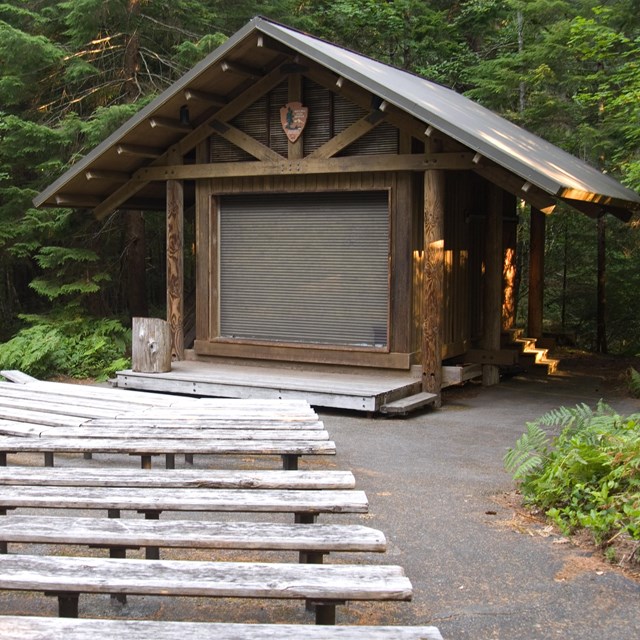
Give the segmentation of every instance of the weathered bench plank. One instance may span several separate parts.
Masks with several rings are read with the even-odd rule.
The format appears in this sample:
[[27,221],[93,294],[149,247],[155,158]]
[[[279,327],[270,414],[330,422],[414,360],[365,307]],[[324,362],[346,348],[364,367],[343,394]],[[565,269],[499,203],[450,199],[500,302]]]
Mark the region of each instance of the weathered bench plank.
[[367,513],[368,503],[365,493],[359,490],[262,490],[154,488],[100,487],[62,487],[6,485],[0,493],[0,509],[22,508],[97,509],[111,509],[149,511],[193,511],[307,513]]
[[252,399],[214,398],[195,398],[130,390],[126,390],[87,385],[80,385],[56,382],[36,381],[26,384],[14,384],[0,381],[0,394],[10,396],[63,402],[82,398],[88,406],[105,404],[104,408],[117,405],[137,411],[143,411],[145,406],[151,411],[163,408],[187,408],[200,411],[251,411],[255,413],[262,412],[270,415],[287,414],[318,417],[306,401],[297,399]]
[[412,599],[412,587],[401,566],[390,565],[333,565],[309,564],[159,560],[151,562],[145,560],[8,554],[0,556],[0,589],[57,593],[60,601],[60,614],[66,617],[77,617],[79,593],[105,594],[189,596],[245,598],[300,599],[317,602],[316,622],[335,623],[335,606],[350,601],[407,601]]
[[146,520],[75,517],[58,517],[9,515],[0,518],[0,541],[7,543],[25,543],[91,545],[110,547],[159,547],[203,549],[234,549],[287,551],[302,551],[322,553],[338,552],[382,552],[386,550],[386,539],[381,531],[359,525],[314,524],[288,524],[253,522],[226,522],[183,520]]
[[63,467],[53,468],[14,467],[0,467],[0,485],[33,485],[71,486],[183,488],[236,489],[354,489],[356,482],[352,472],[336,470],[304,470],[294,471],[272,470],[197,470],[193,469],[165,470],[142,470],[112,467],[106,468]]
[[334,626],[246,624],[124,620],[78,619],[7,616],[1,616],[0,621],[0,637],[4,640],[24,640],[31,637],[40,640],[94,640],[98,638],[125,638],[129,640],[183,640],[187,638],[197,640],[404,640],[443,640],[439,630],[433,626],[406,627],[394,626]]
[[[24,437],[0,436],[0,466],[6,465],[6,453],[43,453],[51,459],[44,458],[46,466],[53,466],[53,453],[77,453],[88,454],[103,453],[141,455],[143,468],[150,465],[150,456],[163,454],[172,456],[176,454],[225,455],[241,455],[245,454],[271,456],[279,455],[285,457],[285,467],[289,469],[295,468],[297,461],[291,461],[291,457],[306,455],[335,455],[336,451],[335,442],[327,440],[316,441],[304,440],[251,440],[193,439],[141,438],[125,440],[114,438],[95,438],[87,436],[82,438],[48,437],[35,438]],[[168,459],[167,464],[171,466]]]
[[33,377],[18,370],[0,370],[0,376],[2,376],[14,384],[25,384],[38,381]]
[[178,427],[149,425],[149,426],[114,427],[103,430],[92,428],[88,426],[74,427],[45,427],[40,432],[40,437],[69,438],[116,438],[124,440],[154,438],[188,440],[197,440],[201,439],[278,441],[279,440],[301,440],[316,441],[329,440],[329,435],[326,430],[314,429],[307,430],[277,429],[226,429],[192,428],[183,425]]

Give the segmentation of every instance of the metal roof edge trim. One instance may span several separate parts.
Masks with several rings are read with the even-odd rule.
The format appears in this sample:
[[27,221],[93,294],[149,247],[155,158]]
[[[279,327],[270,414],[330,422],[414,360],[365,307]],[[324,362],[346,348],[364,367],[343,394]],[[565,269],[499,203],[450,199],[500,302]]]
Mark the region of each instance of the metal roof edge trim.
[[[485,148],[477,149],[477,139],[470,133],[430,111],[428,121],[421,108],[408,98],[401,94],[320,51],[302,42],[300,38],[310,38],[364,59],[368,59],[377,64],[383,64],[399,73],[414,77],[416,81],[431,85],[442,91],[447,91],[493,118],[498,118],[508,126],[524,132],[532,139],[550,147],[573,163],[578,162],[586,169],[598,175],[599,179],[609,181],[616,190],[625,192],[631,202],[640,203],[640,196],[613,178],[553,144],[513,123],[476,102],[453,90],[406,71],[385,64],[361,54],[270,21],[261,20],[257,28],[282,43],[313,59],[359,86],[374,93],[428,125],[432,126],[468,147],[482,153]],[[537,172],[534,168],[492,145],[488,145],[492,152],[483,154],[504,168],[521,177],[524,182],[530,182],[553,196],[560,197],[568,185]],[[610,197],[610,194],[603,194],[592,192],[599,196]]]

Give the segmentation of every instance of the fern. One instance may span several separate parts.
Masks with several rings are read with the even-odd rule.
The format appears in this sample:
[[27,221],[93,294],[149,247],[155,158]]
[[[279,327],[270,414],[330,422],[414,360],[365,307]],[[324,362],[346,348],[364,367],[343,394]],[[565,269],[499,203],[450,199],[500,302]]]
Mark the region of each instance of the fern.
[[130,339],[128,329],[115,319],[96,319],[77,314],[77,309],[71,307],[62,312],[48,316],[26,315],[21,317],[29,326],[24,328],[12,339],[0,346],[0,369],[19,369],[34,376],[47,378],[57,375],[67,375],[72,377],[105,379],[115,371],[127,367],[126,353]]
[[627,373],[627,381],[629,392],[631,396],[636,398],[640,398],[640,374],[637,370],[630,366]]
[[[566,534],[580,528],[588,528],[597,543],[604,544],[623,533],[636,541],[640,538],[640,413],[622,417],[601,400],[594,410],[583,403],[573,408],[559,407],[527,425],[527,430],[504,458],[505,467],[519,483],[525,500],[540,507]],[[555,427],[562,425],[562,430],[550,443],[541,425]]]
[[549,441],[546,433],[535,422],[527,423],[527,432],[518,439],[514,448],[509,450],[504,457],[504,465],[507,471],[511,473],[515,479],[522,479],[528,476],[533,472],[541,467],[547,455]]

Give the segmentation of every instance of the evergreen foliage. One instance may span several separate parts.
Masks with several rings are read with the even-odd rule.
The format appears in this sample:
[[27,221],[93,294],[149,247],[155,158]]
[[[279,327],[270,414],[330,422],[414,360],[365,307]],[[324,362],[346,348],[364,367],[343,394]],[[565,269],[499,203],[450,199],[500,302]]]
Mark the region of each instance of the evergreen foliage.
[[[546,414],[534,422],[527,424],[527,431],[505,455],[505,468],[520,482],[521,490],[526,502],[541,508],[566,534],[581,529],[589,530],[597,544],[607,545],[613,538],[624,535],[634,540],[640,540],[640,414],[621,416],[601,401],[594,410],[584,404],[571,408],[561,407]],[[561,430],[553,439],[550,446],[543,427]]]
[[63,312],[46,315],[24,315],[20,318],[26,325],[10,340],[2,345],[0,352],[0,369],[18,369],[35,377],[49,378],[53,373],[78,378],[95,378],[103,381],[118,370],[129,366],[129,360],[126,355],[131,333],[117,319],[99,319],[87,317],[76,307],[66,307]]
[[[230,4],[221,0],[36,0],[0,0],[0,340],[8,340],[21,327],[20,315],[63,314],[71,302],[81,306],[86,317],[125,317],[131,310],[128,217],[119,213],[100,223],[83,211],[33,209],[31,198],[252,17],[261,14],[448,85],[606,171],[634,189],[640,189],[640,16],[637,0],[612,0],[604,4],[595,0],[465,0],[454,3],[434,0],[240,0]],[[595,221],[562,207],[548,222],[545,283],[546,329],[576,333],[579,345],[590,349],[595,343]],[[640,287],[640,224],[623,225],[612,219],[607,226],[608,345],[611,351],[628,354],[640,353],[640,316],[636,311],[636,293]],[[164,300],[164,236],[153,216],[146,216],[147,251],[145,261],[147,301],[151,306]],[[525,318],[526,279],[521,278],[519,313]],[[520,242],[520,258],[526,272],[527,242]],[[522,212],[520,237],[525,238],[529,214]]]

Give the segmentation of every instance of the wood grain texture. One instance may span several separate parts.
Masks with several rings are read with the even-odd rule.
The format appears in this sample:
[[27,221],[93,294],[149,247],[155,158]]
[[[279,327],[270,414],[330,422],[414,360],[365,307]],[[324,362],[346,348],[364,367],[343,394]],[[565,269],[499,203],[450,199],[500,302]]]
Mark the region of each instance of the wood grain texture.
[[180,561],[160,560],[150,562],[145,560],[84,557],[60,557],[10,554],[0,556],[0,589],[86,593],[117,593],[151,595],[340,600],[406,601],[412,598],[412,586],[401,567],[392,565],[326,565],[277,563]]
[[184,284],[183,280],[184,268],[183,246],[184,240],[184,188],[181,180],[171,180],[166,181],[167,204],[166,219],[167,264],[166,269],[167,303],[167,320],[170,326],[171,336],[171,355],[173,360],[182,360],[184,356]]
[[112,467],[106,468],[60,468],[0,467],[0,485],[25,485],[121,487],[239,489],[353,489],[355,485],[355,478],[352,472],[333,470],[305,470],[293,471],[271,470],[256,470],[252,471],[183,469],[173,470],[144,470]]
[[75,545],[126,546],[136,547],[149,546],[180,548],[314,551],[321,553],[340,552],[382,552],[386,550],[386,541],[383,533],[374,529],[358,525],[318,524],[284,524],[253,522],[225,522],[186,520],[146,520],[74,517],[19,516],[11,514],[0,518],[0,541],[11,543],[66,544]]
[[442,383],[442,331],[444,308],[443,296],[444,274],[444,218],[445,196],[445,173],[438,170],[425,172],[424,215],[424,249],[425,253],[423,285],[423,332],[422,347],[423,391],[440,395]]
[[357,490],[241,490],[227,489],[181,488],[65,487],[4,485],[0,495],[0,508],[56,508],[144,510],[244,512],[311,513],[367,513],[368,503],[365,492]]
[[292,454],[299,455],[335,455],[335,442],[329,441],[279,440],[275,441],[261,440],[222,440],[208,441],[204,439],[130,439],[125,441],[118,439],[84,437],[80,438],[48,437],[34,438],[14,437],[0,437],[0,451],[11,452],[109,453],[144,454],[200,454],[204,455],[227,454],[280,455]]
[[439,630],[432,626],[407,627],[395,626],[337,626],[244,624],[206,623],[159,621],[76,619],[34,617],[1,616],[0,621],[0,636],[5,640],[24,640],[31,637],[40,640],[94,640],[98,638],[126,638],[130,640],[182,640],[189,638],[200,640],[304,640],[443,640]]

